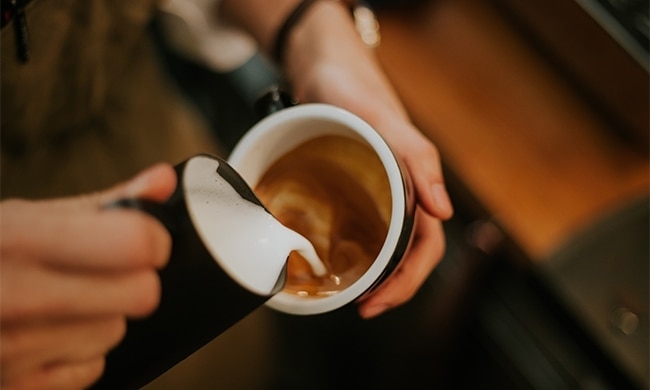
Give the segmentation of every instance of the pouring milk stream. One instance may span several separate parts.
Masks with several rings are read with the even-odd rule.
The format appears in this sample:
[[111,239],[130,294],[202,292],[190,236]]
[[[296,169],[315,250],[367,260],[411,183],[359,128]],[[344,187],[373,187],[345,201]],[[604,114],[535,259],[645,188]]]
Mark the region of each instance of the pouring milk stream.
[[[310,242],[300,234],[284,226],[258,203],[245,199],[236,189],[247,185],[238,175],[225,177],[219,174],[219,164],[227,164],[207,157],[200,156],[189,161],[185,177],[188,210],[199,233],[215,258],[219,260],[222,267],[250,290],[262,294],[270,294],[275,285],[276,277],[284,266],[291,251],[296,250],[307,260],[315,274],[321,276],[328,272]],[[228,182],[234,178],[238,181],[233,183]]]

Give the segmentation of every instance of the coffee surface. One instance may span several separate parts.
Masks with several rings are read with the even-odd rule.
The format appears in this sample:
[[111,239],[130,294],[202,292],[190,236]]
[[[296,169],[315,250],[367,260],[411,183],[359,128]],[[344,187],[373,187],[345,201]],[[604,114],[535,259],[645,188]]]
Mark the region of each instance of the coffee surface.
[[389,183],[381,162],[369,146],[358,141],[342,136],[324,136],[307,141],[280,158],[265,172],[255,189],[256,194],[269,211],[284,225],[306,237],[312,244],[329,271],[323,276],[316,276],[304,258],[297,251],[290,254],[288,265],[288,278],[285,291],[307,296],[327,296],[342,290],[356,281],[370,266],[380,251],[386,236],[391,208]]

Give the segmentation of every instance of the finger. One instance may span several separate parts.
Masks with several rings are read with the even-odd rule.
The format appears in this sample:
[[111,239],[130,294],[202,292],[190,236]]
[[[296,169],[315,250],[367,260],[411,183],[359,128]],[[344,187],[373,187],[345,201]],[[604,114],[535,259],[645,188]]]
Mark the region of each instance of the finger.
[[47,367],[43,367],[25,376],[18,378],[11,383],[2,378],[2,388],[6,390],[23,389],[69,389],[74,390],[86,388],[90,386],[100,378],[104,370],[105,364],[105,360],[103,356],[99,356],[85,361],[80,361],[60,363]]
[[[52,201],[31,202],[21,201],[6,201],[1,203],[3,217],[0,221],[3,234],[1,238],[3,259],[12,253],[39,258],[64,261],[64,265],[84,265],[87,260],[91,261],[88,265],[92,267],[119,266],[138,266],[152,262],[159,267],[166,262],[171,244],[168,234],[161,225],[151,217],[143,213],[132,211],[115,214],[118,210],[102,210],[104,205],[122,197],[138,197],[164,201],[172,193],[176,183],[176,174],[169,164],[156,164],[128,182],[119,185],[105,192],[93,195]],[[103,256],[89,256],[90,253]]]
[[97,206],[99,207],[122,198],[135,198],[146,199],[161,202],[167,200],[174,190],[177,183],[177,177],[173,167],[166,163],[158,163],[144,170],[130,180],[120,184],[106,191],[97,194]]
[[167,200],[174,190],[177,182],[177,177],[174,169],[170,164],[164,163],[158,163],[147,168],[139,173],[134,177],[128,180],[103,191],[90,194],[85,194],[73,197],[62,198],[39,202],[34,202],[38,204],[46,203],[49,208],[55,209],[62,213],[68,213],[81,210],[92,211],[100,209],[117,200],[125,198],[137,198],[150,200],[160,202]]
[[425,140],[416,148],[412,147],[409,153],[403,154],[404,161],[413,181],[417,196],[419,202],[427,212],[433,216],[443,220],[449,219],[453,213],[453,207],[445,187],[441,164],[438,152],[434,145]]
[[359,310],[361,316],[365,318],[372,318],[391,308],[401,305],[412,298],[441,259],[445,249],[445,244],[441,221],[418,209],[416,216],[416,226],[412,243],[402,262],[393,273],[378,290],[374,292],[360,303]]
[[63,272],[32,264],[27,265],[16,262],[5,262],[0,276],[1,280],[0,291],[2,302],[0,309],[3,323],[27,319],[62,318],[82,316],[125,315],[131,317],[142,317],[150,314],[158,306],[161,291],[160,280],[157,273],[153,270],[144,269],[121,273],[81,273]]
[[106,317],[80,318],[69,321],[22,323],[17,326],[8,325],[3,326],[0,340],[2,344],[2,377],[10,381],[38,370],[42,367],[50,366],[59,362],[86,361],[99,356],[103,356],[123,338],[126,331],[126,322],[124,317],[116,316]]
[[57,206],[49,202],[8,201],[2,204],[2,249],[3,263],[15,258],[35,260],[57,267],[93,270],[117,270],[144,267],[162,267],[167,261],[171,248],[171,237],[161,223],[146,214],[132,210],[85,210],[81,209],[69,210]]
[[404,163],[405,167],[413,182],[419,204],[431,215],[444,220],[450,218],[453,213],[453,209],[445,188],[442,167],[439,152],[435,145],[417,129],[406,121],[384,121],[377,123],[377,128],[384,136],[397,157]]

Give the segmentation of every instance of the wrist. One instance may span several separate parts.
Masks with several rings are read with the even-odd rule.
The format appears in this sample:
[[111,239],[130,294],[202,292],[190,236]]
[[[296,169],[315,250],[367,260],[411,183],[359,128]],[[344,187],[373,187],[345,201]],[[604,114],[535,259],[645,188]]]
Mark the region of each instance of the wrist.
[[[284,56],[289,38],[293,32],[303,20],[312,7],[322,0],[301,0],[297,4],[287,15],[283,21],[278,27],[272,44],[270,53],[272,58],[276,63],[281,64],[284,62]],[[362,4],[357,0],[329,0],[341,5],[347,9],[354,22],[355,27],[363,42],[370,47],[374,47],[378,45],[380,40],[379,25],[372,10],[368,7]]]
[[349,9],[341,2],[329,0],[316,0],[302,16],[285,37],[282,63],[283,69],[289,82],[295,87],[310,79],[309,75],[313,75],[323,69],[335,69],[339,66],[348,67],[356,65],[352,61],[356,59],[365,62],[371,54],[368,48],[364,45],[356,31]]

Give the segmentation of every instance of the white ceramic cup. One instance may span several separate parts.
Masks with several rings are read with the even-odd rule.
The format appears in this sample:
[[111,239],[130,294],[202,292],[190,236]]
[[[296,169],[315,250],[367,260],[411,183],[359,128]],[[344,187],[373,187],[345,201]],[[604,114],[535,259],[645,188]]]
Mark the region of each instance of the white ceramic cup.
[[235,147],[228,159],[228,163],[247,181],[251,188],[255,187],[267,169],[278,159],[301,144],[311,139],[326,135],[336,135],[350,137],[367,144],[375,151],[385,170],[388,179],[392,204],[386,238],[377,257],[366,272],[354,283],[338,293],[322,297],[300,296],[296,294],[283,291],[273,296],[266,304],[275,309],[286,313],[304,315],[328,312],[339,308],[362,297],[371,292],[385,280],[395,268],[404,254],[410,242],[414,215],[414,196],[410,179],[385,141],[369,124],[357,116],[343,109],[331,105],[321,104],[302,104],[280,110],[264,118],[248,131]]

